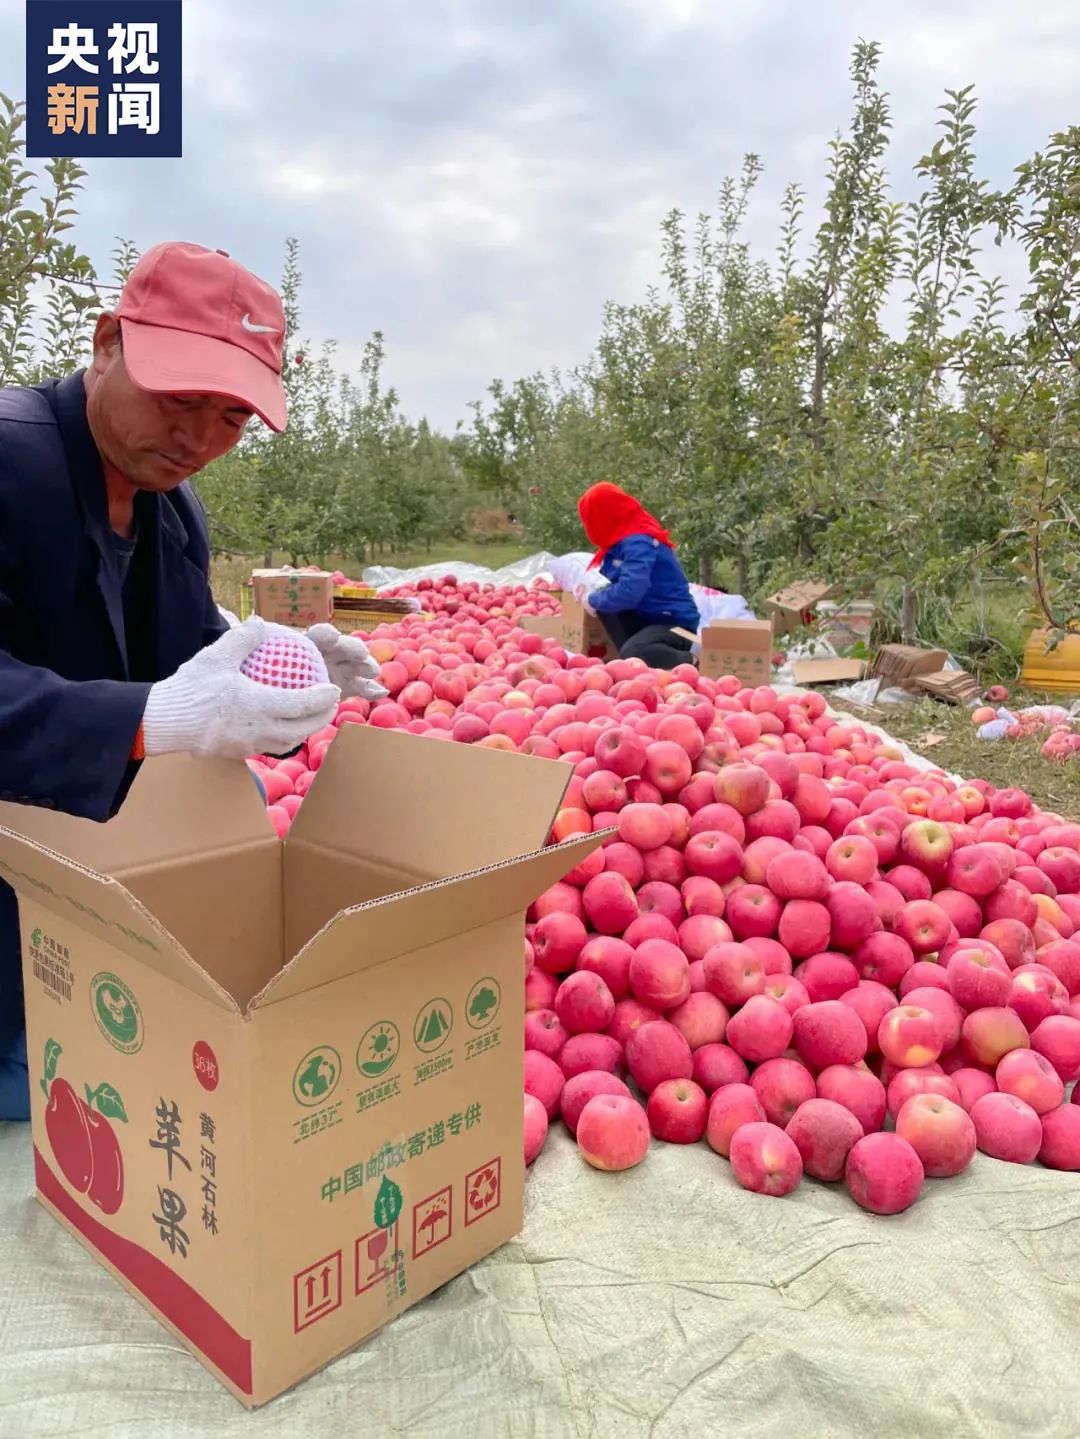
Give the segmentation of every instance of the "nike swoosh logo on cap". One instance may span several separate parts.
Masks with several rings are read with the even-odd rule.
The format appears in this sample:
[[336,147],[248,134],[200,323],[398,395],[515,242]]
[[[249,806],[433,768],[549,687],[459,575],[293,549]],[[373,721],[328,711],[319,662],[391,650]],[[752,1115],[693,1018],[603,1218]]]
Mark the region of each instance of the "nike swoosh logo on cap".
[[257,324],[253,323],[249,312],[244,314],[241,320],[241,325],[244,330],[250,333],[257,334],[262,334],[277,333],[277,327]]

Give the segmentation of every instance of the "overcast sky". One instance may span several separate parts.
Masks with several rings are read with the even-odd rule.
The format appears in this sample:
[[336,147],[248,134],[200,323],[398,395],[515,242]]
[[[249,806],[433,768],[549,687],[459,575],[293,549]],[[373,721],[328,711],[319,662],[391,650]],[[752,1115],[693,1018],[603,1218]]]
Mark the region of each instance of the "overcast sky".
[[[752,149],[765,163],[749,234],[764,254],[775,244],[778,199],[789,180],[804,184],[817,223],[829,139],[850,113],[849,53],[859,35],[883,44],[881,79],[892,98],[894,129],[890,168],[898,195],[911,194],[910,164],[929,147],[943,88],[974,83],[980,100],[978,153],[985,177],[997,185],[1053,131],[1079,120],[1080,7],[1075,0],[893,0],[814,0],[416,0],[377,4],[357,0],[184,0],[185,155],[182,160],[92,162],[75,238],[104,273],[117,234],[144,248],[161,239],[186,239],[226,249],[270,280],[279,280],[285,236],[301,240],[304,330],[316,341],[334,338],[347,368],[375,328],[385,332],[389,375],[407,413],[450,427],[492,380],[580,362],[596,342],[604,300],[634,301],[657,276],[658,222],[673,205],[692,213],[711,206],[721,179]],[[0,91],[23,98],[23,4],[0,5]],[[1007,279],[1019,275],[1012,257],[1003,256]]]

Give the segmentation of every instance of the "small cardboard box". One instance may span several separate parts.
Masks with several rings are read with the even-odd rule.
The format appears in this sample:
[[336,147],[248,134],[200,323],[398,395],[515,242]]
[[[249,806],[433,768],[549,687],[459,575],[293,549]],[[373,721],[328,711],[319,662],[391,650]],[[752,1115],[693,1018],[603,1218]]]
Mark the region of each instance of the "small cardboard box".
[[310,572],[287,569],[267,570],[254,570],[252,576],[254,612],[268,621],[291,627],[305,629],[312,625],[331,621],[333,614],[334,591],[333,578],[329,572]]
[[806,580],[794,583],[770,597],[766,602],[776,635],[785,635],[813,623],[815,607],[820,600],[827,598],[833,593],[833,587],[822,582]]
[[597,845],[596,835],[540,850],[569,776],[565,765],[349,726],[342,729],[285,842],[275,837],[246,765],[171,756],[144,765],[119,816],[105,826],[16,805],[0,805],[0,873],[18,892],[23,947],[36,1182],[42,1204],[249,1407],[288,1389],[512,1237],[523,1221],[522,1084],[523,914],[529,903]]
[[523,616],[520,622],[522,629],[554,640],[570,653],[590,655],[609,660],[616,658],[617,654],[600,619],[588,613],[571,593],[563,592],[560,613],[554,616]]
[[609,660],[617,658],[617,650],[610,640],[602,622],[598,617],[587,612],[578,600],[571,593],[563,592],[561,610],[562,627],[559,640],[563,648],[570,652]]
[[704,627],[701,636],[700,673],[713,679],[733,674],[748,686],[766,685],[770,682],[773,646],[773,628],[771,620],[732,620]]
[[816,616],[819,634],[837,649],[845,649],[870,640],[876,611],[876,603],[871,599],[852,599],[842,602],[823,599],[816,605]]
[[564,621],[561,614],[554,615],[529,615],[521,616],[518,622],[523,630],[529,633],[537,634],[546,639],[551,639],[561,644],[564,627]]

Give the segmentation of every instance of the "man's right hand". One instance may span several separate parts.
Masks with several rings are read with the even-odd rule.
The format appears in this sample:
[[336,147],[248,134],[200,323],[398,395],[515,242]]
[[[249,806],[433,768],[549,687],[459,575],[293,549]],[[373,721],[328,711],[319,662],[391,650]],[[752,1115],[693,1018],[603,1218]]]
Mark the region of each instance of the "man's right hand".
[[330,683],[293,690],[278,689],[254,682],[240,672],[240,667],[266,636],[265,621],[254,616],[187,661],[173,676],[151,687],[143,720],[143,751],[149,757],[178,751],[204,756],[245,758],[252,755],[289,753],[299,747],[310,735],[332,721],[342,692]]

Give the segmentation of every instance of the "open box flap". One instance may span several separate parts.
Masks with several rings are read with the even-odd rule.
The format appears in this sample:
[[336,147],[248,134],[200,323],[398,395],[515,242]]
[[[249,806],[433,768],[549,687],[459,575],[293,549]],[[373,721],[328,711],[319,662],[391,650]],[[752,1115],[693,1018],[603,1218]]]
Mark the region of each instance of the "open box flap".
[[767,598],[766,604],[800,613],[812,607],[819,601],[830,597],[834,592],[835,587],[821,581],[804,580],[795,582]]
[[239,761],[198,759],[185,755],[170,755],[144,762],[117,816],[103,824],[32,806],[0,803],[0,826],[101,875],[114,876],[196,854],[208,854],[257,841],[276,842],[262,799],[247,765]]
[[238,1013],[237,1003],[187,953],[158,922],[119,882],[82,866],[30,839],[0,826],[0,876],[21,895],[44,906],[66,921],[73,921],[101,940],[217,1005]]
[[344,725],[333,742],[288,836],[406,872],[440,880],[489,866],[508,857],[530,853],[543,844],[572,772],[569,766],[544,759],[455,743],[417,742],[416,736],[358,725]]
[[415,953],[452,935],[463,933],[526,909],[530,903],[602,843],[602,835],[594,834],[566,840],[562,843],[455,879],[443,880],[346,910],[336,915],[252,1001],[250,1011],[292,997],[405,954]]

